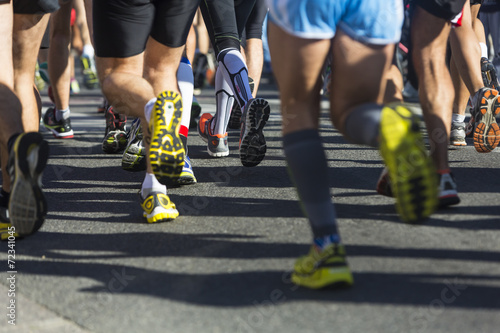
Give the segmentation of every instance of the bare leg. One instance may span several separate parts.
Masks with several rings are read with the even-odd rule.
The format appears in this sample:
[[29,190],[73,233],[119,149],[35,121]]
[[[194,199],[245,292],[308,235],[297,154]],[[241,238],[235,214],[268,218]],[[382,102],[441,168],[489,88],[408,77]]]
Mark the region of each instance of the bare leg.
[[[271,47],[271,54],[273,59],[282,59],[287,58],[287,61],[276,61],[273,65],[274,73],[278,81],[280,88],[281,112],[283,117],[282,126],[282,131],[284,135],[294,132],[309,129],[317,129],[319,112],[320,90],[319,77],[325,60],[330,48],[331,40],[309,40],[296,38],[284,32],[273,24],[269,24],[269,31],[270,45],[280,45],[280,47]],[[302,49],[301,53],[289,51],[295,49]]]
[[204,20],[200,10],[198,8],[198,10],[195,16],[193,24],[194,24],[196,30],[197,36],[197,44],[199,52],[203,54],[207,54],[209,50],[210,44],[210,42],[208,34]]
[[152,86],[142,77],[143,59],[143,54],[127,58],[104,58],[96,57],[100,80],[102,83],[102,90],[110,105],[114,107],[117,112],[136,117],[140,117],[142,123],[147,123],[144,117],[144,107],[148,101],[156,97]]
[[[353,40],[341,31],[339,31],[334,39],[334,43],[332,49],[332,69],[331,96],[330,96],[332,120],[339,131],[344,132],[344,123],[350,111],[356,106],[368,103],[373,103],[382,104],[384,99],[386,83],[382,78],[386,77],[390,67],[395,45],[377,46],[369,46]],[[346,78],[351,77],[363,77],[363,80],[355,82]]]
[[59,10],[53,14],[50,25],[51,43],[49,50],[49,58],[48,67],[56,108],[58,110],[64,110],[69,108],[70,76],[69,56],[70,50],[70,29],[71,1],[61,6]]
[[14,77],[12,53],[13,12],[12,3],[0,5],[0,17],[3,17],[0,21],[0,42],[3,47],[0,48],[0,58],[3,65],[3,69],[0,73],[0,118],[3,120],[0,123],[0,145],[1,159],[2,177],[2,187],[5,192],[10,192],[10,178],[7,171],[8,150],[7,144],[10,137],[14,134],[22,132],[23,128],[21,118],[22,106],[14,91]]
[[253,96],[256,96],[260,83],[263,65],[263,47],[262,40],[257,38],[253,38],[251,39],[247,39],[245,53],[249,76],[253,79],[254,83]]
[[451,28],[451,24],[445,20],[434,16],[419,7],[416,7],[412,29],[413,51],[414,64],[419,80],[419,95],[429,136],[431,147],[431,156],[438,170],[448,169],[448,143],[450,131],[451,113],[454,94],[451,78],[445,63],[446,45]]
[[184,46],[173,48],[167,47],[151,38],[148,41],[145,53],[144,68],[144,77],[152,86],[156,95],[166,90],[177,92],[179,93],[176,76],[178,67],[181,59],[184,48]]
[[[45,31],[49,17],[48,15],[40,15],[14,14],[13,46],[17,56],[14,59],[15,92],[18,96],[22,96],[21,102],[23,107],[22,116],[23,125],[26,132],[39,130],[39,118],[37,98],[34,92],[34,75],[38,52],[43,34]],[[28,22],[33,25],[27,29],[26,22]]]
[[196,32],[193,25],[192,24],[186,43],[185,54],[187,58],[191,64],[193,63],[196,49]]
[[469,1],[467,1],[464,7],[462,22],[462,26],[452,29],[450,36],[450,41],[452,52],[452,56],[455,62],[458,71],[466,86],[469,91],[469,93],[472,97],[483,85],[479,64],[481,56],[479,42],[472,27],[471,16]]

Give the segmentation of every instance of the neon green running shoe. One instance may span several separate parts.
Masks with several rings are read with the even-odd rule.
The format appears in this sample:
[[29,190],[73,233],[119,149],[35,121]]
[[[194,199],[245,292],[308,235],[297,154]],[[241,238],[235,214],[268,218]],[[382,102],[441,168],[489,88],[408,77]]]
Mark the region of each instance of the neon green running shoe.
[[388,170],[393,193],[396,199],[396,209],[403,221],[411,223],[419,222],[431,215],[435,210],[438,204],[438,180],[436,171],[424,145],[419,126],[419,119],[409,110],[403,106],[394,104],[383,108],[381,117],[380,130],[380,151]]
[[331,244],[324,250],[319,252],[316,246],[312,246],[308,254],[297,259],[295,263],[294,270],[291,277],[292,282],[298,285],[313,289],[318,289],[328,287],[351,286],[353,283],[353,278],[347,263],[345,256],[345,250],[343,245],[339,244]]

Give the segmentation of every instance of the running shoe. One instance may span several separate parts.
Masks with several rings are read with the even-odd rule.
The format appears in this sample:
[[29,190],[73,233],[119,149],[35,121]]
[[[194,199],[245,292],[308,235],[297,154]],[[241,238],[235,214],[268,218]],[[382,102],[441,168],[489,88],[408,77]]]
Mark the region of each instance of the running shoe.
[[239,147],[240,159],[243,165],[247,167],[255,167],[264,159],[267,148],[265,138],[263,133],[263,129],[269,118],[270,112],[270,107],[267,101],[261,98],[255,98],[248,102],[242,115],[240,138]]
[[500,103],[498,100],[498,91],[490,88],[482,88],[479,92],[481,95],[478,99],[479,103],[473,107],[473,114],[471,117],[469,128],[473,123],[473,138],[476,151],[487,153],[495,149],[500,142],[500,129],[495,118],[500,112]]
[[44,89],[46,85],[46,84],[42,77],[41,76],[38,62],[37,62],[35,70],[35,84],[37,88],[39,91]]
[[113,107],[109,106],[105,114],[106,123],[105,134],[102,143],[102,148],[103,152],[108,153],[116,153],[120,151],[124,150],[127,145],[127,141],[126,127],[127,117],[114,111]]
[[[455,179],[451,173],[447,173],[443,174],[438,174],[439,184],[438,190],[439,192],[438,202],[438,207],[441,208],[460,203],[460,200],[458,196],[457,187]],[[379,178],[376,189],[379,194],[389,197],[394,197],[390,180],[389,178],[388,169],[385,167]]]
[[143,171],[146,170],[146,149],[143,142],[143,136],[141,124],[140,119],[136,118],[133,122],[128,133],[128,141],[122,157],[122,169],[133,172]]
[[197,126],[197,122],[196,119],[200,116],[201,112],[202,109],[195,96],[193,96],[191,111],[190,128],[193,128]]
[[0,240],[3,241],[7,241],[11,236],[16,239],[18,239],[22,238],[15,230],[10,223],[11,222],[0,222]]
[[78,82],[75,78],[71,78],[70,85],[70,94],[79,94],[80,92],[80,87]]
[[323,71],[323,78],[322,95],[329,98],[330,97],[331,77],[332,73],[330,61],[327,62],[329,63],[325,67]]
[[198,131],[199,135],[207,144],[207,151],[210,156],[215,157],[224,157],[229,155],[228,138],[228,133],[220,134],[213,134],[211,128],[211,123],[213,120],[213,116],[208,113],[204,113],[201,117],[198,123]]
[[52,108],[48,108],[43,117],[43,123],[46,128],[52,132],[55,138],[64,139],[74,138],[74,133],[71,126],[71,122],[70,118],[66,119],[60,119],[58,122],[56,119],[56,114],[55,116],[56,111],[54,107],[50,107]]
[[465,139],[466,135],[465,130],[465,124],[462,122],[452,122],[452,124],[450,136],[450,145],[455,146],[466,146],[467,144],[466,140]]
[[40,63],[39,66],[38,70],[41,77],[45,82],[45,83],[50,85],[50,80],[48,70],[48,66],[47,62],[42,62],[44,63]]
[[98,88],[99,84],[95,63],[94,59],[86,56],[81,56],[81,60],[83,67],[83,71],[84,85],[85,85],[87,89],[94,89]]
[[484,87],[488,87],[496,90],[500,90],[500,85],[495,67],[487,58],[483,57],[482,59],[481,57],[481,70]]
[[191,162],[189,157],[186,154],[184,162],[184,166],[180,176],[177,182],[178,185],[189,185],[196,184],[197,182],[196,178],[193,171]]
[[330,244],[323,251],[319,252],[316,246],[312,246],[308,254],[297,259],[294,266],[294,270],[291,276],[292,282],[298,285],[313,289],[318,289],[326,287],[330,287],[351,286],[354,281],[346,260],[346,256],[344,246],[340,244]]
[[378,180],[376,188],[377,193],[384,196],[390,197],[394,197],[389,177],[388,168],[384,167]]
[[194,88],[196,89],[200,89],[204,87],[206,78],[206,73],[208,66],[208,59],[206,55],[201,53],[197,53],[195,56],[193,63],[194,81]]
[[5,192],[2,188],[2,190],[0,190],[0,220],[1,222],[10,223],[10,219],[9,215],[8,208],[10,197],[10,193]]
[[8,209],[10,221],[11,225],[15,227],[15,232],[22,236],[31,235],[39,229],[43,223],[47,212],[47,203],[41,189],[42,183],[42,174],[47,163],[49,152],[49,146],[40,133],[37,132],[21,133],[15,141],[9,155],[8,166],[8,170],[11,181],[11,190]]
[[420,101],[419,96],[418,89],[414,87],[413,86],[410,82],[411,81],[407,81],[407,82],[404,86],[403,92],[402,93],[404,101],[408,103],[419,103]]
[[441,208],[460,203],[460,200],[458,196],[457,187],[455,179],[452,173],[446,173],[442,174],[439,174],[439,208]]
[[419,119],[403,106],[394,104],[392,107],[387,106],[382,109],[380,128],[380,151],[388,170],[389,177],[394,195],[396,199],[396,208],[403,221],[413,223],[421,221],[431,215],[438,205],[438,184],[437,175],[432,162],[427,153],[419,128]]
[[185,150],[181,139],[179,135],[180,123],[182,115],[182,104],[181,95],[175,92],[169,91],[163,91],[157,98],[149,123],[149,131],[151,134],[151,141],[149,155],[150,162],[153,172],[160,183],[167,185],[176,183],[182,172],[184,165]]
[[143,201],[141,205],[144,211],[143,215],[147,220],[148,223],[164,222],[175,219],[179,214],[174,203],[172,203],[169,197],[165,194],[158,192],[152,192]]
[[[228,124],[228,128],[233,129],[240,129],[241,125],[241,109],[237,101],[236,100],[233,104]],[[253,79],[249,76],[249,85],[253,96],[254,93],[255,83]]]
[[229,120],[228,124],[228,128],[233,129],[240,129],[241,125],[241,115],[242,115],[240,106],[239,106],[238,102],[234,101]]

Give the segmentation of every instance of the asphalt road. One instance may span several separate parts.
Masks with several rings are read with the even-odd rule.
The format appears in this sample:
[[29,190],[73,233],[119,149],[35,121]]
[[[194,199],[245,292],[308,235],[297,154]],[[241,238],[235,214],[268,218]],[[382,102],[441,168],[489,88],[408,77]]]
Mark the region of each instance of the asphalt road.
[[[222,159],[209,158],[205,145],[194,130],[190,131],[189,150],[198,184],[168,190],[182,215],[172,223],[145,224],[137,193],[144,174],[122,171],[121,154],[107,155],[100,150],[105,118],[95,112],[101,98],[98,91],[84,91],[70,100],[75,139],[57,141],[47,130],[42,132],[50,144],[51,156],[43,178],[50,209],[45,224],[37,234],[16,242],[16,327],[7,324],[9,280],[1,278],[0,301],[4,312],[0,332],[385,332],[500,332],[500,148],[489,154],[477,154],[472,146],[450,150],[451,165],[458,182],[462,204],[438,212],[422,225],[413,226],[399,222],[392,199],[377,195],[374,189],[382,164],[377,150],[347,143],[329,123],[325,103],[321,128],[330,168],[330,185],[339,218],[338,222],[356,283],[351,289],[315,291],[295,287],[290,281],[290,271],[296,258],[308,250],[311,236],[308,224],[297,203],[297,195],[287,175],[281,143],[278,92],[268,80],[260,92],[272,105],[272,117],[265,130],[269,150],[262,164],[254,168],[242,168],[238,156],[238,132],[230,132],[230,156]],[[213,89],[207,88],[197,97],[205,112],[215,111]],[[1,275],[7,278],[7,247],[4,242],[1,246],[5,265]]]

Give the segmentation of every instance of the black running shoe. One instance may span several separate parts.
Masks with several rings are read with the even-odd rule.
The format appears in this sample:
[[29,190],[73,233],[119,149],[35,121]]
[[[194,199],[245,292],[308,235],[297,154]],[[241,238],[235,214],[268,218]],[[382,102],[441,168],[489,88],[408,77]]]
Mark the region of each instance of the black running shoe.
[[483,82],[486,88],[487,87],[498,90],[500,89],[500,85],[495,67],[487,58],[483,57],[482,59],[481,57],[481,70]]
[[246,106],[246,109],[242,116],[239,151],[242,164],[247,167],[253,167],[258,165],[264,158],[267,148],[263,132],[263,129],[269,118],[270,112],[270,107],[267,101],[261,98],[257,98],[249,101]]
[[58,121],[56,119],[55,112],[56,112],[55,108],[51,107],[45,113],[43,117],[43,123],[45,127],[53,133],[54,137],[62,139],[68,139],[74,137],[74,133],[71,126],[71,122],[69,118],[67,119],[62,119]]
[[122,169],[133,172],[143,171],[146,170],[146,149],[143,142],[143,136],[141,124],[140,119],[136,118],[132,123],[128,135],[128,142],[122,157]]
[[193,62],[194,84],[194,88],[196,89],[200,89],[204,87],[206,78],[206,73],[208,66],[208,59],[206,55],[201,53],[197,53]]
[[11,190],[8,209],[10,222],[20,236],[26,236],[34,233],[40,228],[44,221],[47,211],[47,203],[41,189],[42,183],[42,174],[47,163],[49,152],[49,148],[48,144],[39,133],[34,132],[20,134],[16,139],[9,155],[8,170],[11,181]]
[[114,111],[112,106],[109,106],[105,113],[106,123],[105,135],[102,144],[102,150],[106,153],[116,153],[124,150],[127,145],[127,141],[126,126],[127,117]]

